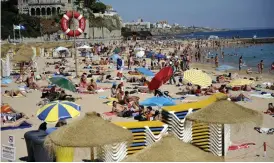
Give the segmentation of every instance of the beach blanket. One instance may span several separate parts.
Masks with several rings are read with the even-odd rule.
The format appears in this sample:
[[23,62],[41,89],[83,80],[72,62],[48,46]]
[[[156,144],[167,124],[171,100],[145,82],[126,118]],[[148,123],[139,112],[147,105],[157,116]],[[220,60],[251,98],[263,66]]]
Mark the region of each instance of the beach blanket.
[[274,98],[271,94],[267,93],[269,94],[251,94],[249,95],[253,97],[264,98],[269,99]]
[[1,131],[8,130],[22,129],[28,128],[32,127],[32,125],[26,122],[22,123],[20,126],[16,127],[1,127]]
[[184,97],[181,97],[177,98],[171,98],[174,100],[184,100],[186,98]]
[[104,112],[103,114],[107,116],[115,116],[117,114],[113,112]]
[[108,97],[106,96],[99,96],[100,99],[108,99]]
[[229,149],[227,150],[235,150],[249,148],[251,144],[252,145],[255,145],[255,143],[246,143],[238,145],[233,145],[229,146]]
[[258,131],[259,133],[268,134],[268,135],[271,134],[271,136],[274,132],[274,128],[266,128],[258,127],[254,127],[254,130]]
[[116,98],[108,98],[108,101],[105,103],[109,106],[112,106],[113,102],[113,101],[117,101],[118,103],[118,99]]

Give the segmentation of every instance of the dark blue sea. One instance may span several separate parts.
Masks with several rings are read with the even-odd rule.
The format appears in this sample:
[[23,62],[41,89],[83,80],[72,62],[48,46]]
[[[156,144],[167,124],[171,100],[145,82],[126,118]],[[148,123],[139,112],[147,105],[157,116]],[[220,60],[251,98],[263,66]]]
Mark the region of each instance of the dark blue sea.
[[228,31],[210,32],[198,32],[190,34],[186,34],[178,35],[175,37],[180,39],[189,38],[206,39],[212,35],[217,36],[220,38],[230,38],[234,37],[247,38],[253,38],[254,34],[255,36],[256,34],[257,38],[268,37],[274,37],[274,29],[260,29],[256,30],[232,30]]
[[[248,47],[228,48],[224,48],[223,50],[225,54],[224,61],[219,62],[222,64],[233,66],[236,68],[238,67],[238,61],[240,56],[243,56],[243,62],[244,60],[246,67],[245,65],[244,69],[251,67],[256,70],[257,66],[261,59],[262,61],[263,59],[266,69],[269,69],[271,65],[274,61],[274,44],[256,44],[258,45],[253,45]],[[189,38],[196,38],[207,39],[210,35],[214,35],[219,37],[220,38],[231,38],[237,36],[241,38],[253,38],[254,34],[255,36],[256,34],[257,38],[268,37],[274,37],[274,29],[260,29],[258,30],[233,30],[229,31],[213,32],[199,32],[188,35],[179,35],[176,37],[180,39]],[[213,51],[210,53],[216,54],[218,53]],[[231,56],[231,54],[237,54],[237,56]]]

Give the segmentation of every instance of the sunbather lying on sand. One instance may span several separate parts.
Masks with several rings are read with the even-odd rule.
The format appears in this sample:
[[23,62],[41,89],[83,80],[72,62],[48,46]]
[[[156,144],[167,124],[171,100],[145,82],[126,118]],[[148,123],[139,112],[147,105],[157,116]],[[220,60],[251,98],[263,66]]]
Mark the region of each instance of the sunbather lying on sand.
[[241,92],[240,94],[236,96],[230,95],[227,96],[229,97],[231,101],[236,102],[241,101],[245,101],[246,99],[250,99],[243,94]]
[[27,119],[29,119],[27,116],[22,113],[17,113],[19,114],[2,115],[1,116],[1,128],[12,127],[17,127],[21,125],[22,123],[26,122],[30,124],[31,123],[27,122]]
[[268,108],[266,112],[265,113],[267,114],[274,115],[274,108],[273,103],[269,103],[268,106]]
[[17,91],[11,90],[12,91],[6,90],[4,94],[8,96],[13,97],[20,95],[22,95],[26,97],[26,94],[24,93],[22,92],[24,91],[16,90]]

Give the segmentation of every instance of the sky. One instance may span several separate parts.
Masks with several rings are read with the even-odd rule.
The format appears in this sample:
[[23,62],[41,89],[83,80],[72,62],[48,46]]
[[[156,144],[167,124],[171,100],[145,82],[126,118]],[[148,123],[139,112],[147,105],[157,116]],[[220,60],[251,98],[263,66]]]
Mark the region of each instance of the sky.
[[193,25],[198,26],[220,28],[229,28],[233,29],[250,28],[274,28],[274,0],[100,0],[105,3],[112,6],[119,14],[122,18],[124,22],[130,22],[139,18],[141,18],[145,21],[156,22],[162,20],[167,20],[171,24],[176,23],[187,26],[191,26]]

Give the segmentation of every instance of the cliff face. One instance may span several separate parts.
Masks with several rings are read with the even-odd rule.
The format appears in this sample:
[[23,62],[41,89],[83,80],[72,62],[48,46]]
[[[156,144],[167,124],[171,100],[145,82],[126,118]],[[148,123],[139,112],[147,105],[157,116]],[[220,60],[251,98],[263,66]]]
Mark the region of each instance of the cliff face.
[[104,17],[92,15],[89,18],[89,27],[93,27],[100,28],[104,27],[110,31],[115,30],[121,30],[122,26],[122,22],[119,16],[118,15],[110,16],[102,16]]

